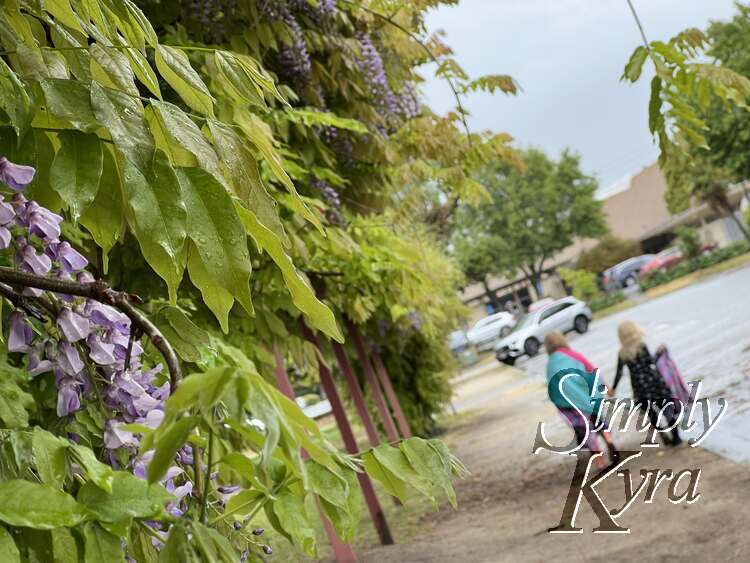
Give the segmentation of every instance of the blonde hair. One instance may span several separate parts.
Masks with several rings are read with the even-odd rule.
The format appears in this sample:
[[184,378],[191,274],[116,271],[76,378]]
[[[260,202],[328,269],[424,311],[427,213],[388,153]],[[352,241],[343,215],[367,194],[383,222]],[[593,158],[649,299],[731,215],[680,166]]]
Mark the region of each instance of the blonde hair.
[[641,327],[632,321],[623,321],[618,328],[618,335],[621,346],[619,353],[620,357],[625,360],[632,360],[637,356],[644,344],[644,333]]
[[544,339],[544,345],[546,350],[548,354],[552,354],[559,349],[568,347],[568,343],[563,333],[558,330],[555,330],[546,335]]

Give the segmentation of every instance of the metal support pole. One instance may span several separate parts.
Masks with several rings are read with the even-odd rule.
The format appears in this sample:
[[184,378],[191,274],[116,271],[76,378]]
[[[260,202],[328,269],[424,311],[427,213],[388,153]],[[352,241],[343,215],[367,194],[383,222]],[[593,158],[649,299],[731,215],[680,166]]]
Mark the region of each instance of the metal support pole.
[[390,377],[379,353],[374,346],[370,346],[372,360],[376,371],[382,384],[399,428],[400,433],[403,438],[408,438],[412,437],[411,429],[405,416],[398,397],[393,387]]
[[[342,542],[332,524],[326,516],[321,507],[319,501],[316,496],[316,501],[318,508],[325,530],[334,553],[335,558],[338,563],[355,563],[357,559],[352,547]],[[284,365],[284,360],[278,346],[274,345],[273,350],[275,361],[275,371],[279,390],[291,400],[295,399],[293,389]],[[303,448],[302,453],[303,458],[307,459],[307,453]]]
[[[333,413],[342,437],[346,450],[353,455],[358,454],[359,449],[330,370],[323,362],[319,361],[319,371],[322,384],[332,408]],[[370,477],[365,473],[358,473],[357,475],[363,495],[381,543],[386,546],[394,543],[390,530],[381,506],[378,500]],[[305,338],[320,350],[322,350],[318,339],[300,317],[300,325]]]
[[350,319],[345,318],[345,322],[347,326],[348,333],[354,344],[367,381],[372,391],[374,400],[383,422],[389,442],[396,442],[400,439],[399,435],[387,406],[384,396],[369,359],[365,346],[365,344],[357,327]]
[[370,444],[374,447],[380,444],[380,438],[377,429],[367,406],[366,401],[349,359],[342,345],[332,340],[331,345],[348,388],[360,418],[365,428]]

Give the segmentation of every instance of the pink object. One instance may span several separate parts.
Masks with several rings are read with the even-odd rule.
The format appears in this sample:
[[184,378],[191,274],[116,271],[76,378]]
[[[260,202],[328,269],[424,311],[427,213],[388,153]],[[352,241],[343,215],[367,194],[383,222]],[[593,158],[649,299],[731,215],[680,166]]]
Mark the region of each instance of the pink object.
[[579,362],[583,365],[587,373],[592,373],[596,371],[596,367],[586,358],[578,352],[570,348],[565,348],[560,348],[556,351],[558,351]]
[[670,390],[673,398],[680,401],[685,406],[687,406],[690,398],[690,392],[685,383],[677,366],[666,349],[658,358],[656,362],[657,369]]

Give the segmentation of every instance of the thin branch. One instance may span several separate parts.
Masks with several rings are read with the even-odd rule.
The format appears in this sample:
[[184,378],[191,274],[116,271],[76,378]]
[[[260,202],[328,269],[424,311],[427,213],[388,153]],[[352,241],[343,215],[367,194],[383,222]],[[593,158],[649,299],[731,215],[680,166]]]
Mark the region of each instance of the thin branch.
[[643,27],[639,17],[631,0],[626,0],[629,6],[634,18],[642,38],[645,47],[650,54],[651,51],[650,44],[647,38]]
[[0,281],[15,286],[31,287],[57,293],[73,295],[92,299],[110,305],[124,313],[131,321],[132,325],[147,335],[152,343],[162,355],[164,359],[170,374],[170,385],[173,392],[182,380],[180,362],[173,348],[155,325],[148,319],[146,315],[133,306],[132,302],[141,302],[138,297],[122,292],[114,291],[104,281],[96,281],[89,283],[81,283],[41,276],[4,267],[0,267]]
[[30,316],[42,322],[47,321],[43,314],[30,303],[28,298],[18,293],[9,286],[4,284],[0,284],[0,295],[8,300],[13,306],[26,312]]

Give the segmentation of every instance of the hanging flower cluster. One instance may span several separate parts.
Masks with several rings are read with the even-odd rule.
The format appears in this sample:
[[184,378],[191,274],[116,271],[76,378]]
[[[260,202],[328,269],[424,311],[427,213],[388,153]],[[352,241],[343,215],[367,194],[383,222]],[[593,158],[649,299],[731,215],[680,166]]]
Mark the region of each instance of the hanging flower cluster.
[[395,114],[399,112],[399,109],[396,98],[389,84],[381,55],[373,43],[371,37],[366,33],[361,33],[358,37],[362,55],[359,61],[360,70],[367,85],[369,93],[383,114]]
[[[152,369],[145,369],[141,357],[144,351],[132,331],[131,320],[116,308],[92,299],[27,288],[22,293],[38,302],[44,310],[54,312],[55,318],[44,326],[42,331],[36,331],[26,311],[19,307],[11,313],[8,350],[27,355],[27,371],[33,376],[53,372],[57,388],[57,416],[67,417],[82,409],[87,401],[97,396],[108,413],[103,443],[112,466],[129,465],[137,476],[145,478],[145,471],[153,451],[137,459],[138,436],[122,428],[125,423],[137,423],[156,429],[164,415],[164,404],[170,393],[170,381],[159,383],[157,377],[162,369],[161,363]],[[9,203],[0,194],[0,249],[14,250],[15,267],[24,272],[82,283],[93,283],[95,278],[85,269],[89,262],[67,242],[60,239],[62,217],[32,201],[27,200],[21,192],[34,178],[34,168],[14,164],[0,156],[0,181],[17,191]],[[170,508],[175,515],[182,514],[177,502],[193,490],[190,481],[176,488],[173,479],[183,471],[173,466],[163,483],[178,499]],[[192,454],[187,445],[180,455],[188,459]]]

